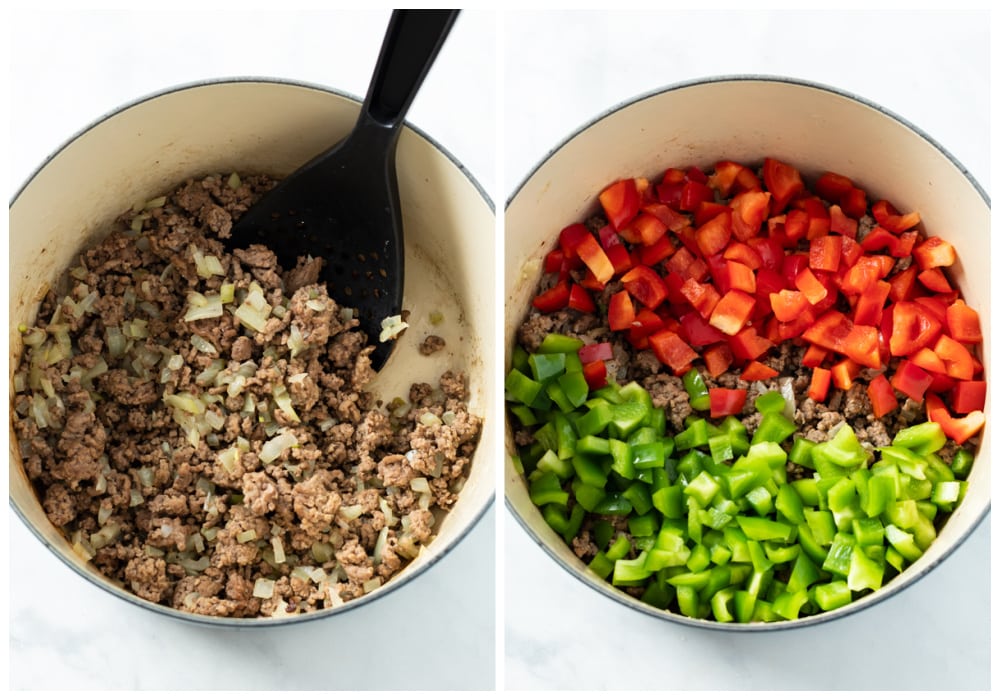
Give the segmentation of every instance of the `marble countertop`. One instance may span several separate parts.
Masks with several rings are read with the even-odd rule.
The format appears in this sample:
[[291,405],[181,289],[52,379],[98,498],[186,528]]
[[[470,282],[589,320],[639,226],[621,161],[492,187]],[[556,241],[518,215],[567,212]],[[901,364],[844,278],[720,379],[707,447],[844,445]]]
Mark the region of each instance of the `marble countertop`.
[[[110,596],[68,570],[9,512],[10,538],[9,676],[11,689],[87,690],[188,689],[264,690],[377,689],[491,689],[495,683],[495,506],[491,506],[473,530],[440,563],[380,601],[327,619],[266,630],[217,629],[186,624],[137,608]],[[11,129],[8,193],[12,196],[43,159],[84,126],[124,103],[176,85],[218,77],[267,76],[332,86],[359,97],[365,94],[389,15],[388,11],[288,11],[297,3],[268,3],[269,10],[212,10],[207,4],[183,3],[191,12],[172,7],[155,11],[38,11],[9,13]],[[460,16],[407,118],[451,152],[490,193],[495,186],[495,45],[493,12],[467,12]]]
[[[988,192],[990,188],[990,18],[982,13],[772,11],[750,9],[705,11],[511,12],[504,18],[504,192],[508,196],[544,155],[580,126],[619,103],[662,86],[705,76],[748,73],[784,75],[840,87],[883,105],[929,133],[964,164]],[[986,689],[990,684],[989,516],[955,554],[914,586],[862,614],[796,631],[746,634],[722,633],[668,623],[625,608],[575,580],[526,535],[509,513],[504,513],[505,688],[510,689],[783,689]]]

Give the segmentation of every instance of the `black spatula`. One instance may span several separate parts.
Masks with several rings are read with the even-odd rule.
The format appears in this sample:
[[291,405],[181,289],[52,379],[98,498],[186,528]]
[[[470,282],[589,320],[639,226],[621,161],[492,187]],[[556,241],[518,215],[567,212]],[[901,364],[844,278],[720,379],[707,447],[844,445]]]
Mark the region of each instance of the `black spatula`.
[[376,348],[371,357],[373,369],[379,370],[388,358],[394,342],[378,342],[384,319],[401,313],[404,278],[403,234],[395,165],[396,145],[404,117],[457,16],[458,10],[394,10],[368,91],[355,127],[346,138],[287,177],[239,219],[227,244],[231,248],[243,248],[256,242],[272,248],[285,270],[293,268],[299,256],[321,257],[327,261],[320,273],[320,282],[326,282],[329,294],[342,305],[358,308],[360,325]]

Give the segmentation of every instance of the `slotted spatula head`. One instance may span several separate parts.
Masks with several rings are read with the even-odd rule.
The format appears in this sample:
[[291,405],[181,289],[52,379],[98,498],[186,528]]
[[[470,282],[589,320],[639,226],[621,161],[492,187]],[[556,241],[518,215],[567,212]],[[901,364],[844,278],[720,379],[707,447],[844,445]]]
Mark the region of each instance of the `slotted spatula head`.
[[391,353],[393,341],[379,342],[383,319],[402,313],[404,274],[403,232],[395,165],[396,142],[407,111],[456,18],[458,10],[430,11],[396,11],[392,14],[372,80],[355,127],[345,139],[288,176],[238,220],[226,245],[233,249],[261,243],[274,251],[284,270],[292,269],[300,257],[311,256],[325,259],[319,282],[326,282],[329,294],[342,305],[357,308],[361,328],[376,347],[371,356],[373,369],[380,370]]

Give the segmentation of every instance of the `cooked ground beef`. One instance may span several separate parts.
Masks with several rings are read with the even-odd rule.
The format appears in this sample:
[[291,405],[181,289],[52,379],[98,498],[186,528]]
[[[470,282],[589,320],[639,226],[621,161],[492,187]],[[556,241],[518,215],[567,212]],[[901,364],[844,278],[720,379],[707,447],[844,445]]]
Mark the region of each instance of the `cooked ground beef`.
[[[412,403],[390,413],[365,389],[372,375],[369,343],[355,321],[317,282],[322,260],[304,259],[292,270],[282,271],[273,252],[259,245],[229,255],[219,239],[228,236],[234,220],[275,183],[267,177],[209,178],[189,181],[165,198],[125,213],[107,239],[82,254],[64,289],[50,291],[41,304],[36,328],[27,330],[21,389],[14,397],[14,423],[25,468],[50,519],[102,573],[143,598],[198,614],[241,617],[308,612],[356,598],[401,571],[433,536],[435,522],[454,504],[478,440],[482,420],[468,412],[466,376],[447,371],[436,386],[419,382],[410,391]],[[258,321],[242,322],[235,311],[248,304],[262,314]],[[431,352],[442,347],[443,340],[432,336],[424,343]],[[199,318],[190,312],[213,304],[220,308]]]

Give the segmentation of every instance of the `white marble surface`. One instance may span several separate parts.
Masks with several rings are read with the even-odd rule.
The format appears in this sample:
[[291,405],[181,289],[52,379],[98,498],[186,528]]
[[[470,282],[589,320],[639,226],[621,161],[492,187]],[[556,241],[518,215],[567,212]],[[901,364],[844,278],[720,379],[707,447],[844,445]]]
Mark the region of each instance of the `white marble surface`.
[[[495,686],[495,506],[490,508],[472,532],[435,567],[379,602],[342,615],[285,628],[242,632],[183,624],[127,604],[109,596],[63,567],[10,512],[9,669],[11,689],[398,689],[487,689]],[[271,76],[328,85],[361,97],[365,93],[388,18],[388,11],[296,11],[297,3],[226,3],[231,7],[256,5],[269,10],[209,11],[209,3],[181,2],[144,11],[71,11],[46,8],[10,14],[10,141],[7,192],[10,197],[44,158],[80,129],[121,104],[174,85],[225,76]],[[459,19],[409,113],[409,119],[462,161],[488,192],[495,186],[495,41],[493,12],[466,12]]]
[[[780,74],[838,86],[884,105],[932,135],[966,165],[988,192],[990,185],[990,134],[989,19],[988,15],[899,12],[827,13],[754,9],[692,12],[630,11],[561,13],[511,12],[504,21],[504,193],[507,198],[535,164],[575,129],[619,102],[661,86],[703,76],[740,73]],[[758,634],[717,633],[663,622],[619,605],[576,581],[528,538],[509,514],[504,513],[505,685],[507,689],[984,689],[989,687],[989,517],[954,555],[916,585],[863,614],[793,632]]]

